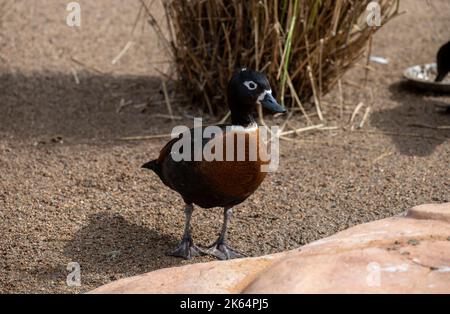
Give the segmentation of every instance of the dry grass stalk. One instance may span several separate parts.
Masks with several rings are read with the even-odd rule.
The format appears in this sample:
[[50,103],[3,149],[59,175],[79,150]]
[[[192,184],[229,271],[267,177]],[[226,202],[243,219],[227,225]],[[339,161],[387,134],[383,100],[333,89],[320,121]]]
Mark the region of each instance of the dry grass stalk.
[[354,111],[353,111],[349,121],[349,124],[353,123],[354,120],[356,116],[360,110],[364,105],[364,104],[365,103],[361,102],[355,107]]
[[373,160],[371,163],[373,165],[375,164],[386,157],[390,156],[394,154],[394,152],[390,150],[389,150],[385,152]]
[[157,135],[139,136],[124,137],[119,139],[119,140],[126,141],[138,141],[149,140],[162,139],[171,138],[172,134],[157,134]]
[[[364,53],[373,30],[366,23],[366,8],[370,0],[353,1],[349,0],[244,0],[162,0],[166,12],[169,32],[164,33],[154,18],[148,5],[142,0],[150,22],[173,56],[179,80],[187,95],[192,97],[191,101],[213,114],[226,114],[226,91],[229,78],[240,66],[264,70],[281,102],[288,107],[298,106],[298,100],[309,101],[316,89],[316,105],[320,104],[321,96],[332,88],[342,76]],[[380,0],[383,25],[399,13],[396,7],[399,0]],[[308,65],[312,71],[307,70]]]
[[223,124],[228,120],[231,115],[231,113],[229,110],[226,115],[217,123],[219,124]]
[[302,103],[297,94],[291,80],[289,76],[287,82],[289,87],[291,91],[292,96],[294,100],[298,105],[302,113],[305,117],[308,123],[308,124],[312,124],[311,120],[309,116],[303,106]]
[[80,81],[76,70],[72,67],[71,66],[71,71],[74,78],[76,84],[79,85],[80,83]]
[[339,98],[339,116],[342,120],[343,115],[344,101],[342,85],[342,82],[339,78],[338,82]]
[[77,59],[76,57],[72,56],[71,59],[73,62],[85,68],[86,69],[101,75],[105,75],[106,73],[95,66],[91,66]]
[[121,113],[124,108],[129,106],[133,104],[134,103],[130,100],[128,101],[124,101],[126,100],[122,98],[119,105],[116,110],[116,113]]
[[168,112],[169,116],[170,116],[172,121],[176,120],[175,119],[174,117],[172,108],[170,98],[168,93],[166,81],[162,80],[162,88],[164,96],[165,102]]
[[320,43],[319,60],[319,103],[321,103],[321,99],[323,92],[323,85],[322,87],[323,79],[322,63],[323,61],[323,50],[324,38],[320,39]]
[[302,128],[299,128],[295,130],[283,132],[279,135],[281,136],[284,136],[294,134],[296,135],[300,133],[313,130],[320,129],[324,127],[324,124],[317,124],[319,125],[315,125]]
[[307,68],[309,76],[311,82],[311,86],[313,91],[313,95],[314,101],[319,119],[322,121],[323,121],[323,116],[321,110],[321,105],[317,94],[316,87],[312,72],[310,67],[308,66]]
[[118,64],[117,63],[126,53],[131,47],[134,43],[133,41],[128,41],[126,45],[124,47],[119,53],[112,61],[112,65]]
[[367,107],[365,111],[362,119],[358,127],[358,128],[362,129],[369,116],[370,115],[371,107],[369,107],[371,106]]
[[183,117],[176,115],[159,114],[154,114],[150,116],[152,116],[152,117],[168,119],[173,120],[171,121],[178,120],[183,120]]

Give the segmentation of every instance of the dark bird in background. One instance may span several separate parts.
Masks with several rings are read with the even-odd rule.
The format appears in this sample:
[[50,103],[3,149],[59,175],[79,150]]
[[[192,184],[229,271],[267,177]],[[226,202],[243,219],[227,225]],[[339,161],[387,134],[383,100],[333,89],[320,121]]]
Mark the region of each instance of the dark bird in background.
[[[190,133],[183,132],[178,138],[173,139],[166,144],[161,151],[158,159],[146,163],[141,167],[153,170],[160,178],[165,185],[179,193],[185,202],[185,222],[184,233],[181,243],[169,255],[190,259],[190,257],[209,254],[220,259],[229,259],[243,257],[244,255],[229,247],[226,242],[227,227],[232,213],[232,208],[246,200],[258,188],[265,178],[266,173],[261,171],[261,166],[269,163],[267,153],[264,157],[258,150],[257,158],[249,159],[249,143],[255,139],[258,146],[266,144],[259,137],[258,127],[252,115],[257,104],[274,113],[283,113],[287,111],[273,98],[269,82],[264,74],[244,68],[234,74],[229,83],[227,91],[229,108],[231,113],[231,125],[217,125],[223,132],[221,133],[223,146],[223,161],[218,160],[208,161],[204,160],[198,161],[175,161],[172,157],[172,146],[184,136],[190,136],[191,147],[195,146],[194,139],[194,129],[190,129]],[[213,245],[206,249],[200,248],[195,245],[190,232],[190,224],[194,204],[206,209],[220,207],[224,208],[223,225],[219,238]],[[234,161],[225,160],[227,147],[226,142],[243,132],[245,139],[245,161],[236,161],[236,142],[235,140]],[[208,139],[202,139],[202,147],[211,142],[217,140],[216,136]]]
[[435,82],[439,82],[443,81],[446,76],[450,71],[450,40],[449,42],[442,46],[439,50],[437,56],[437,66],[438,74],[435,80]]

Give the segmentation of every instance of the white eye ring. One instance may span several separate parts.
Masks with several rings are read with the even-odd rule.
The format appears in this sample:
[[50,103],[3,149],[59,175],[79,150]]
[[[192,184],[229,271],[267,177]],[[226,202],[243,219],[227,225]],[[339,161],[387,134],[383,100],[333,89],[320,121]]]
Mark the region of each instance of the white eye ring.
[[255,90],[257,88],[257,84],[255,82],[251,81],[245,81],[243,84],[250,90]]

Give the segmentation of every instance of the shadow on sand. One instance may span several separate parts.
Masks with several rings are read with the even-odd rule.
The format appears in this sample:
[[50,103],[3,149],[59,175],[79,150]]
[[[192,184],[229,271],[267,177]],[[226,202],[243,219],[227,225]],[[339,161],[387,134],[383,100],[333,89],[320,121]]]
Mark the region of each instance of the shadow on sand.
[[429,94],[421,93],[415,89],[410,88],[405,82],[400,82],[390,85],[389,90],[391,94],[391,99],[400,105],[393,108],[382,110],[375,112],[371,115],[371,123],[377,128],[384,132],[388,132],[409,134],[409,136],[390,135],[397,149],[403,154],[410,156],[427,156],[433,153],[436,147],[447,141],[450,136],[450,130],[446,129],[437,129],[433,127],[446,125],[450,125],[450,118],[449,111],[444,108],[450,106],[450,101],[446,102],[427,98],[427,96],[445,96],[443,95]]
[[[75,287],[71,291],[84,292],[112,281],[122,278],[150,272],[158,269],[180,265],[183,260],[165,255],[168,251],[176,246],[179,240],[167,235],[161,234],[155,230],[150,229],[129,222],[118,213],[102,212],[90,216],[88,224],[79,230],[65,246],[63,252],[68,261],[80,263],[82,285],[79,289]],[[53,283],[53,289],[59,289],[64,292],[65,279],[69,273],[64,264],[58,267],[52,266],[35,269],[28,273],[39,280],[44,286]]]
[[119,214],[102,212],[101,213],[90,215],[88,224],[77,232],[71,241],[64,247],[64,254],[72,261],[78,262],[81,266],[84,273],[113,274],[138,274],[148,272],[159,268],[163,265],[169,267],[179,264],[182,260],[167,256],[165,255],[171,248],[175,247],[179,240],[169,236],[161,234],[154,230],[128,222],[128,221]]
[[120,137],[154,132],[158,131],[158,126],[170,124],[152,116],[152,114],[161,113],[167,114],[161,91],[161,77],[94,75],[83,71],[78,74],[80,84],[76,84],[74,76],[65,74],[44,72],[27,74],[19,73],[6,73],[0,74],[0,134],[4,134],[13,138],[38,140],[59,137],[77,140],[89,140],[95,138],[99,138],[103,140],[116,139]]

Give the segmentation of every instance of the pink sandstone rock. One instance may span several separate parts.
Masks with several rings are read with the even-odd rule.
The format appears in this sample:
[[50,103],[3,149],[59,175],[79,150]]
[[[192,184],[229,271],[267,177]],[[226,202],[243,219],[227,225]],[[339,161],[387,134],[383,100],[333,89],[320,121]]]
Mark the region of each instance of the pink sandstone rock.
[[407,212],[407,216],[418,219],[432,219],[445,221],[450,222],[450,211],[448,203],[444,204],[429,204],[417,206],[411,209]]
[[372,222],[353,227],[327,238],[313,242],[298,249],[267,256],[220,262],[211,262],[164,269],[110,283],[94,290],[90,293],[450,293],[450,203],[438,205],[423,205],[412,208],[403,215]]
[[96,289],[90,293],[200,293],[239,293],[255,278],[253,277],[272,264],[278,259],[285,255],[282,253],[258,258],[248,258],[228,261],[224,262],[218,261],[188,265],[184,266],[162,269],[141,275],[116,281]]

